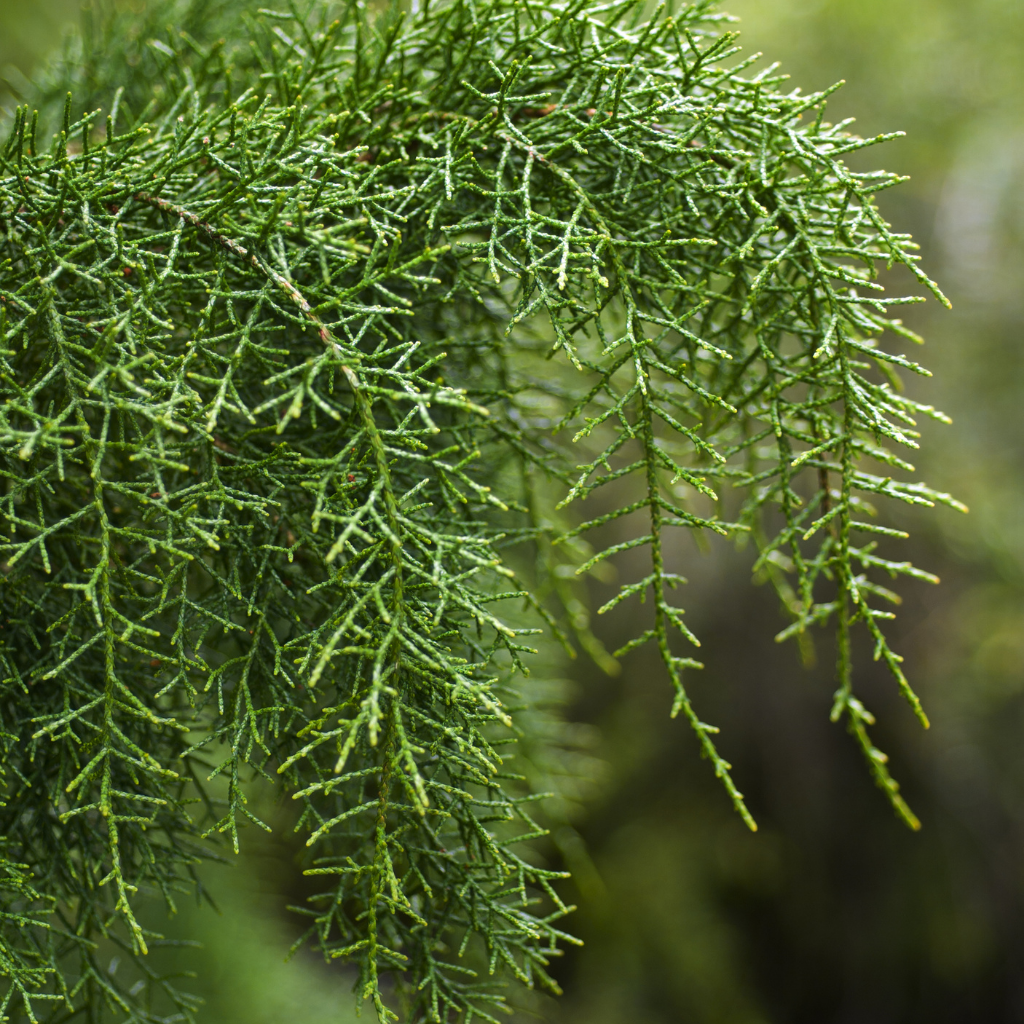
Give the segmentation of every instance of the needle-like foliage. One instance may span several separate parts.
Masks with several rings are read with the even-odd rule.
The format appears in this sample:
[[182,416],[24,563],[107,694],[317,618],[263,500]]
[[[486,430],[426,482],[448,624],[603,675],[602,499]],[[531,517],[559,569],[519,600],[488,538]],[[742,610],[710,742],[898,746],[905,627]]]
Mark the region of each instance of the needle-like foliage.
[[[396,1005],[413,1021],[490,1020],[507,1005],[506,979],[557,988],[548,971],[566,912],[556,879],[526,842],[544,833],[514,750],[527,634],[546,628],[609,665],[570,577],[634,548],[648,561],[607,605],[649,597],[650,619],[626,649],[655,644],[682,711],[744,820],[754,821],[682,682],[693,637],[672,597],[675,529],[751,535],[794,620],[783,636],[834,622],[840,660],[833,718],[845,720],[900,815],[917,827],[865,728],[873,719],[854,694],[850,630],[866,630],[916,713],[925,717],[884,636],[881,574],[932,577],[883,554],[898,531],[873,522],[877,495],[913,503],[956,502],[919,484],[891,446],[916,447],[915,418],[939,413],[904,396],[895,368],[925,373],[882,337],[917,340],[890,311],[911,299],[885,295],[876,270],[898,263],[942,299],[873,200],[896,176],[851,171],[843,157],[870,144],[823,120],[827,93],[784,92],[773,67],[754,73],[708,0],[645,18],[639,2],[452,0],[371,15],[357,1],[258,11],[241,0],[175,0],[140,16],[101,10],[83,40],[10,120],[0,153],[0,682],[4,783],[0,956],[4,1013],[32,1020],[193,1019],[196,1003],[144,956],[154,937],[138,918],[138,897],[192,890],[210,839],[263,823],[247,804],[247,783],[260,775],[287,788],[319,887],[306,908],[312,942],[358,967],[357,991],[390,1020],[381,978],[394,977]],[[132,967],[106,970],[114,946]]]

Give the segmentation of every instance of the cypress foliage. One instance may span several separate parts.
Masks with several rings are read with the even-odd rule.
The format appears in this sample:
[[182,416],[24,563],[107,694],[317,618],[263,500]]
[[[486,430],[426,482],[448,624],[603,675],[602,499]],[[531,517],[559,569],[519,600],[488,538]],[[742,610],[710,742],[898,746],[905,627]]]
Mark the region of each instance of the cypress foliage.
[[[854,693],[851,631],[865,631],[922,723],[927,720],[882,631],[896,597],[879,578],[931,576],[884,553],[901,532],[874,521],[876,499],[962,506],[919,482],[897,449],[917,447],[916,418],[942,415],[904,395],[896,371],[928,372],[880,339],[917,339],[892,312],[921,298],[887,295],[877,269],[900,264],[943,303],[911,244],[881,218],[873,197],[898,177],[850,170],[844,156],[873,144],[823,120],[828,93],[786,92],[773,66],[756,73],[710,0],[645,17],[639,2],[448,0],[370,15],[358,0],[258,12],[241,0],[172,0],[139,17],[113,6],[95,16],[80,50],[40,84],[37,106],[17,109],[0,149],[0,741],[3,745],[0,947],[4,1013],[30,1020],[193,1020],[196,1001],[150,965],[138,900],[154,892],[173,907],[221,836],[237,851],[241,825],[266,826],[247,805],[248,782],[263,776],[288,790],[320,889],[307,906],[309,941],[358,967],[357,993],[389,1021],[381,978],[392,976],[395,1005],[409,1021],[492,1020],[508,1001],[505,980],[556,988],[547,968],[565,935],[558,878],[528,847],[545,830],[532,808],[541,795],[514,766],[525,672],[530,634],[546,630],[612,664],[586,623],[577,580],[617,553],[638,548],[649,566],[603,607],[649,597],[647,626],[619,652],[654,643],[682,713],[742,817],[755,827],[726,763],[683,687],[694,638],[670,593],[682,580],[665,566],[675,528],[752,538],[793,622],[780,639],[829,623],[839,639],[834,719],[844,721],[899,815],[918,826],[866,730],[873,718]],[[130,966],[106,970],[112,946]]]

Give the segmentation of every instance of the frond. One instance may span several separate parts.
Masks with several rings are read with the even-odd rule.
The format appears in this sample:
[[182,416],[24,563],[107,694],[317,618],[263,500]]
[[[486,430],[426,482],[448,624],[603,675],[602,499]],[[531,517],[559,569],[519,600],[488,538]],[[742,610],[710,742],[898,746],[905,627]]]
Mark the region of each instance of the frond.
[[[865,729],[873,719],[854,693],[850,629],[865,628],[915,711],[927,721],[884,635],[881,574],[932,577],[886,554],[896,530],[872,522],[875,494],[917,504],[958,503],[920,484],[892,446],[916,447],[915,419],[937,413],[902,394],[895,368],[925,373],[886,339],[910,336],[892,310],[918,298],[888,297],[877,278],[880,265],[902,264],[939,298],[906,237],[891,231],[873,200],[896,176],[850,171],[843,155],[872,144],[822,120],[827,94],[784,94],[770,71],[754,75],[708,2],[642,23],[639,3],[448,3],[370,21],[360,3],[245,19],[253,47],[210,42],[239,12],[236,5],[172,2],[127,33],[116,10],[96,23],[78,61],[56,67],[40,91],[41,116],[19,107],[0,155],[0,511],[2,696],[7,802],[2,812],[19,925],[3,934],[8,993],[34,1021],[84,1005],[117,1007],[131,1021],[155,1021],[166,1006],[191,1021],[195,1002],[147,970],[138,896],[189,891],[216,835],[238,848],[241,825],[267,826],[247,807],[246,784],[259,775],[288,787],[321,889],[302,912],[323,955],[359,965],[358,992],[390,1020],[379,979],[393,973],[412,1020],[492,1019],[507,1003],[502,977],[555,989],[549,970],[569,908],[529,842],[545,833],[528,780],[513,769],[530,635],[547,628],[612,669],[574,582],[622,551],[643,550],[649,566],[600,610],[650,598],[648,626],[620,652],[654,643],[682,712],[744,821],[754,820],[683,683],[695,638],[670,593],[683,581],[668,567],[675,529],[752,537],[794,621],[782,637],[831,621],[839,633],[839,683],[832,717],[845,720],[899,814],[917,826]],[[98,969],[93,937],[121,945],[137,971],[131,986]],[[892,467],[893,477],[869,473],[865,459]],[[169,37],[156,29],[171,19],[188,30]]]

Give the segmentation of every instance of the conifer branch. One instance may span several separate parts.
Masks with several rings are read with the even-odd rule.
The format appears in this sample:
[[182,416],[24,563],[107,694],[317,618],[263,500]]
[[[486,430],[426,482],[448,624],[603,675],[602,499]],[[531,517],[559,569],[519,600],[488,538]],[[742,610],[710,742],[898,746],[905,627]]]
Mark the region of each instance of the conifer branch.
[[[895,346],[917,340],[893,310],[920,297],[887,295],[878,268],[902,264],[941,302],[910,241],[883,220],[873,197],[898,177],[849,170],[843,156],[873,144],[823,120],[828,94],[783,93],[773,72],[754,73],[709,0],[643,21],[641,5],[446,0],[403,18],[342,2],[338,22],[317,2],[304,17],[265,11],[240,25],[241,0],[167,0],[142,17],[112,9],[95,23],[77,61],[56,66],[40,81],[37,112],[19,107],[0,147],[0,740],[3,757],[0,966],[8,983],[0,1004],[41,1022],[116,1008],[130,1024],[196,1017],[196,1001],[150,968],[139,900],[192,892],[221,834],[238,850],[246,823],[270,829],[247,803],[251,779],[271,780],[293,796],[309,876],[324,884],[301,911],[323,956],[357,965],[357,990],[383,1020],[492,1020],[511,1005],[505,979],[557,991],[549,963],[567,940],[560,873],[527,849],[546,832],[522,749],[536,742],[522,706],[532,633],[546,629],[613,669],[583,603],[582,581],[613,560],[642,567],[599,610],[647,615],[619,655],[653,643],[684,717],[746,824],[755,823],[682,674],[701,666],[677,645],[698,643],[669,591],[682,584],[678,530],[756,539],[755,572],[768,574],[803,646],[816,626],[836,629],[838,656],[834,719],[844,721],[898,815],[918,827],[867,730],[874,720],[857,695],[855,634],[868,636],[915,714],[928,721],[882,628],[897,597],[879,577],[935,578],[889,553],[902,531],[876,521],[875,499],[963,507],[918,481],[897,447],[917,447],[916,418],[943,415],[903,394],[898,372],[928,373]],[[98,937],[119,946],[128,964],[115,979],[97,961]]]

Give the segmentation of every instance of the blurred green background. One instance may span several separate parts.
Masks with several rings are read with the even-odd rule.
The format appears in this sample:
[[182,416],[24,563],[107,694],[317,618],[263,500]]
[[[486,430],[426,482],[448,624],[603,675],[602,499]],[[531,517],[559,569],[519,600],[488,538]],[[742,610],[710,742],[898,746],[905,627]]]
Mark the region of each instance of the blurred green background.
[[[640,653],[615,680],[576,664],[574,719],[596,726],[607,775],[575,823],[590,855],[572,832],[559,844],[580,878],[575,930],[587,943],[558,965],[565,998],[537,1003],[536,1013],[553,1024],[1017,1024],[1024,1019],[1024,344],[1024,4],[1019,0],[731,0],[745,49],[762,51],[806,91],[847,80],[828,108],[830,121],[856,114],[861,135],[904,128],[908,136],[869,156],[912,180],[880,197],[885,215],[924,246],[925,265],[954,301],[951,314],[930,302],[907,318],[930,341],[923,358],[937,376],[912,385],[916,395],[952,414],[956,426],[929,428],[918,464],[931,483],[967,501],[973,515],[893,513],[913,534],[911,558],[944,578],[942,587],[907,586],[895,642],[929,710],[934,727],[922,734],[882,670],[861,668],[861,687],[880,720],[877,735],[925,828],[913,835],[895,820],[841,729],[828,723],[833,661],[827,642],[818,643],[818,667],[802,667],[796,649],[771,642],[782,621],[770,589],[749,586],[750,554],[721,547],[691,559],[688,622],[704,639],[705,671],[689,678],[702,717],[722,726],[722,747],[762,826],[752,837],[735,817],[682,722],[668,719],[669,688]],[[201,970],[209,1024],[317,1024],[352,1020],[347,975],[301,957],[285,967],[283,959],[296,929],[282,905],[298,898],[287,845],[262,844],[231,876],[221,915],[185,908],[173,932],[198,936],[206,948],[180,954],[183,966]],[[0,0],[0,69],[14,91],[77,16],[76,0]],[[610,621],[610,647],[626,623]]]

